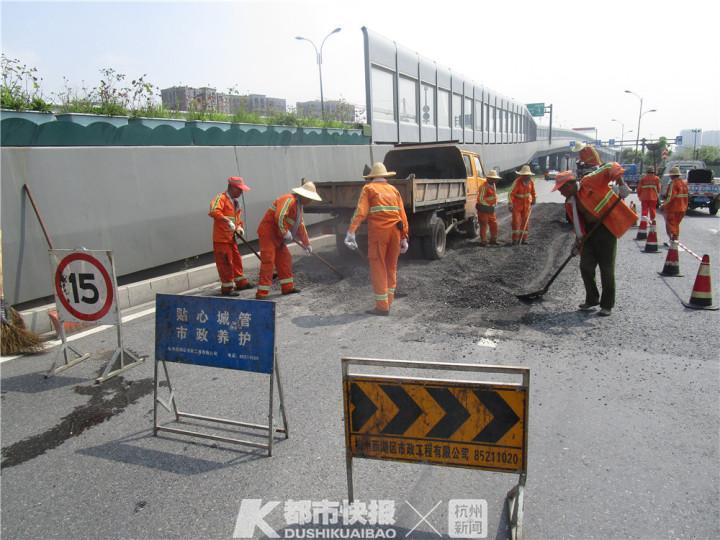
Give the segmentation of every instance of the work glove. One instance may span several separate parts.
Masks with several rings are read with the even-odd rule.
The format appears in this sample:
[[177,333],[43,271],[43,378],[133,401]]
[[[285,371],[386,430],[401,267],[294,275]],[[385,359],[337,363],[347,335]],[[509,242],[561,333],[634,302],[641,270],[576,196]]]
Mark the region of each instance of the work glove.
[[304,249],[307,254],[312,254],[313,250],[312,246],[308,243],[305,247],[304,245]]
[[409,248],[409,243],[407,239],[403,238],[400,243],[400,253],[403,254],[407,252]]
[[347,247],[352,250],[357,250],[358,248],[358,243],[357,245],[355,234],[349,231],[348,231],[345,238],[344,242]]
[[293,238],[292,234],[290,230],[289,230],[284,234],[283,239],[286,244],[288,244],[292,242]]
[[576,240],[573,246],[571,253],[573,256],[577,256],[580,252],[581,246],[582,245],[580,240]]
[[512,204],[509,204],[508,207],[510,212],[512,212],[513,208]]
[[239,236],[243,237],[244,235],[244,228],[240,225],[238,225],[235,230],[235,231]]
[[236,227],[234,221],[230,219],[226,219],[227,223],[230,230],[235,231],[236,229]]
[[531,205],[535,205],[536,204],[536,200],[534,198],[531,203]]

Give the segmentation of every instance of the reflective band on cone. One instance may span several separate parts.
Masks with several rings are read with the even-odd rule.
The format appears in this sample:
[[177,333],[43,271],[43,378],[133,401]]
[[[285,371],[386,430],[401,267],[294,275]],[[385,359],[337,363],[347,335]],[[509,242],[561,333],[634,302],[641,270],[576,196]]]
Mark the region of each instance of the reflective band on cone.
[[679,251],[678,253],[679,242],[674,239],[671,242],[664,265],[663,270],[657,274],[672,277],[681,277],[684,275],[680,274],[679,265]]
[[635,239],[638,240],[644,240],[647,238],[647,234],[648,216],[644,214],[641,218],[640,225],[638,232]]
[[650,224],[649,233],[648,233],[644,251],[646,253],[657,253],[658,249],[657,236],[654,224]]
[[694,309],[715,310],[720,309],[717,305],[713,305],[711,279],[711,274],[709,257],[706,253],[703,257],[694,285],[689,302],[682,302],[685,307]]

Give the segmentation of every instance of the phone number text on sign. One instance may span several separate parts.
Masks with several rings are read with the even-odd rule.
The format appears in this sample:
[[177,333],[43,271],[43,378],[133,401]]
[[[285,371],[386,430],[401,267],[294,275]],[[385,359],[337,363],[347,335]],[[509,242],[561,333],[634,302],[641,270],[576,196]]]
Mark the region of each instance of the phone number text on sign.
[[54,284],[57,307],[63,321],[71,321],[117,323],[117,318],[116,310],[111,309],[115,300],[114,287],[114,279],[112,275],[112,264],[107,252],[92,252],[79,251],[67,253],[52,253],[54,261],[57,265],[54,276]]

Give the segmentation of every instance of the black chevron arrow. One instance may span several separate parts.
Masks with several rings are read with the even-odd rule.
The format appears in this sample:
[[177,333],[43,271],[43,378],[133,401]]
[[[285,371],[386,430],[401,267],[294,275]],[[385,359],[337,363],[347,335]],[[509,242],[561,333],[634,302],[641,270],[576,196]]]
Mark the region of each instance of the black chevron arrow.
[[473,440],[479,442],[494,443],[498,441],[519,421],[519,417],[515,413],[496,391],[482,390],[476,389],[474,392],[480,401],[493,416],[493,418]]
[[359,431],[368,420],[374,415],[377,410],[377,406],[367,396],[356,383],[351,383],[350,398],[351,404],[355,407],[353,411],[351,420],[352,424],[352,431]]
[[471,416],[465,408],[447,388],[426,388],[426,390],[438,404],[445,410],[445,414],[442,419],[435,424],[427,436],[435,438],[448,438]]
[[385,434],[400,435],[405,433],[410,427],[423,413],[423,411],[401,386],[387,385],[381,385],[382,390],[384,391],[397,407],[398,411],[392,419],[381,432]]

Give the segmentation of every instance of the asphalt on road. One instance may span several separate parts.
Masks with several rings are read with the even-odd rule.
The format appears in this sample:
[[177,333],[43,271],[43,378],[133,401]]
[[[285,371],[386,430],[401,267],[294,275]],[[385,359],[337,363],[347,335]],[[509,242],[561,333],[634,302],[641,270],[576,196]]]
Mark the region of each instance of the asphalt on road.
[[[276,298],[279,359],[289,420],[290,439],[278,439],[271,458],[232,445],[151,432],[154,316],[134,320],[124,326],[127,346],[152,355],[146,363],[101,386],[92,385],[116,341],[112,329],[75,341],[77,349],[96,353],[93,358],[50,380],[42,377],[55,351],[2,363],[2,535],[7,538],[231,538],[241,499],[339,501],[347,497],[342,409],[340,358],[346,356],[528,366],[531,370],[528,473],[525,504],[525,531],[528,538],[720,538],[720,512],[718,508],[719,387],[718,326],[720,312],[686,310],[680,302],[689,298],[700,262],[685,252],[680,253],[681,278],[658,277],[666,252],[645,254],[632,229],[618,244],[617,306],[609,319],[575,310],[584,295],[576,261],[571,262],[542,301],[527,307],[513,300],[513,291],[541,285],[568,253],[571,236],[557,204],[538,204],[531,225],[531,246],[482,249],[467,239],[455,239],[447,257],[440,261],[402,260],[398,287],[409,295],[397,301],[389,318],[369,317],[362,312],[373,303],[366,268],[328,249],[320,252],[350,276],[338,281],[312,258],[298,258],[296,268],[303,294]],[[444,536],[448,535],[448,499],[486,499],[488,506],[488,537],[504,538],[508,535],[504,498],[516,479],[514,475],[391,462],[354,460],[356,499],[394,499],[399,537],[420,521],[406,500],[423,514],[442,501],[428,519]],[[267,410],[267,376],[170,364],[171,378],[182,410],[265,423]],[[720,219],[702,210],[689,213],[682,225],[681,239],[691,250],[718,258]],[[560,203],[560,195],[549,193],[550,182],[536,181],[541,203]],[[267,522],[279,531],[285,522],[280,508],[268,515]],[[421,524],[411,537],[438,537],[428,525]],[[502,235],[509,232],[507,208],[499,209]],[[716,299],[720,278],[717,260],[711,260]]]

